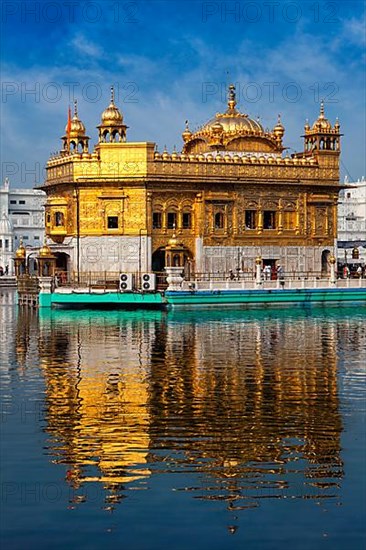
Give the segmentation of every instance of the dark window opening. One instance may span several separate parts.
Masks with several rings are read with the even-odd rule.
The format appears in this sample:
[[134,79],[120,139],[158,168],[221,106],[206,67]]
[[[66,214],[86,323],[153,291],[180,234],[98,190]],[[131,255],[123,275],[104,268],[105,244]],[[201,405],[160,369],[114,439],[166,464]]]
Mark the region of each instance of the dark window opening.
[[168,229],[172,229],[177,227],[177,214],[174,212],[169,212],[167,215],[167,225]]
[[63,226],[64,224],[64,214],[61,212],[56,212],[55,215],[55,226]]
[[263,228],[266,229],[275,229],[276,227],[276,212],[274,211],[264,211],[263,214]]
[[257,213],[255,210],[246,210],[245,213],[245,228],[248,229],[256,229],[256,225]]
[[17,204],[17,201],[15,200],[10,200],[10,204]]
[[49,212],[46,216],[46,223],[49,224],[51,223],[51,215]]
[[160,212],[153,212],[153,229],[161,229],[162,227],[162,213]]
[[108,216],[107,223],[108,230],[109,229],[118,229],[118,216]]
[[25,204],[25,200],[19,200],[19,204],[25,205],[23,204]]
[[190,229],[191,227],[191,214],[189,213],[183,213],[182,220],[182,225],[183,229]]
[[221,212],[219,212],[215,214],[215,229],[223,229],[224,227],[224,214]]

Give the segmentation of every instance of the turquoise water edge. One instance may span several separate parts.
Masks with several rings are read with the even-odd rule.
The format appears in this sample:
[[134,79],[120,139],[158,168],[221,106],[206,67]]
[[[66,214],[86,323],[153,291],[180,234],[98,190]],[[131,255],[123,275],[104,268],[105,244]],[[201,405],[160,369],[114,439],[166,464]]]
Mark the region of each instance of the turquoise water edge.
[[216,550],[242,548],[268,550],[328,550],[361,549],[365,547],[366,366],[366,310],[349,305],[341,308],[285,306],[281,309],[189,308],[174,307],[164,310],[106,311],[16,307],[14,293],[1,291],[0,300],[1,489],[0,542],[3,548],[56,548],[158,550],[162,548]]

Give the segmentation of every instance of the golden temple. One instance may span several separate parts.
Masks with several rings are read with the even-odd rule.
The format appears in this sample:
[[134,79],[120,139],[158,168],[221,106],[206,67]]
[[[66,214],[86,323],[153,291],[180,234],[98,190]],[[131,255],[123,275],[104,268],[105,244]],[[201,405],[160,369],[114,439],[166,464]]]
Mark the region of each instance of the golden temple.
[[194,272],[224,272],[233,269],[252,271],[258,254],[266,264],[274,266],[279,262],[288,271],[327,271],[329,257],[334,251],[337,222],[337,203],[339,190],[340,125],[337,120],[334,126],[326,119],[322,101],[319,116],[312,126],[306,123],[304,133],[304,151],[287,155],[283,141],[285,130],[280,118],[272,131],[264,129],[262,125],[237,109],[235,86],[230,85],[227,109],[214,117],[195,132],[191,131],[187,123],[184,131],[182,152],[158,152],[154,142],[129,142],[123,116],[115,103],[113,87],[109,106],[102,114],[98,130],[98,144],[89,152],[89,138],[79,117],[76,102],[74,116],[69,118],[63,138],[63,149],[48,160],[47,177],[42,189],[47,193],[46,216],[46,234],[58,245],[52,247],[58,258],[58,266],[70,271],[86,272],[91,271],[140,272],[161,271],[166,264],[165,250],[174,234],[184,251],[184,260]]

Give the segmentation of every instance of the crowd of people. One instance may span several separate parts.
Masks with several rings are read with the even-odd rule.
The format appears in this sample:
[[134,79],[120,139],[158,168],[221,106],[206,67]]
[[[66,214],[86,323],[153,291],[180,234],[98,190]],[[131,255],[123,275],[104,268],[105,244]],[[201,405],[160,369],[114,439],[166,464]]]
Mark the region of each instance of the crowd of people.
[[352,264],[351,265],[347,264],[340,264],[342,265],[338,265],[338,278],[344,278],[342,279],[353,278],[366,278],[366,263],[363,267],[361,264],[356,265]]

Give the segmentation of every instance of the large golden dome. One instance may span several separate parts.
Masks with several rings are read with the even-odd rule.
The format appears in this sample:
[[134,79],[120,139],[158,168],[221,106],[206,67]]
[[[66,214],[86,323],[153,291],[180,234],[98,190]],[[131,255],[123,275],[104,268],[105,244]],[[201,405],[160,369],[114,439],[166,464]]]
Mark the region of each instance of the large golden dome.
[[259,121],[251,119],[248,115],[238,111],[236,107],[236,99],[235,86],[230,84],[228,98],[228,109],[223,113],[218,113],[211,119],[194,133],[190,132],[188,125],[182,135],[184,142],[183,152],[188,154],[207,153],[214,151],[225,151],[242,153],[247,152],[270,154],[278,154],[282,152],[282,138],[284,134],[284,128],[279,120],[273,131],[265,130]]
[[213,129],[219,125],[221,125],[223,132],[236,132],[240,130],[248,131],[248,133],[257,132],[265,132],[262,126],[259,122],[252,119],[246,114],[240,113],[236,108],[235,85],[229,85],[229,95],[228,108],[225,113],[217,113],[214,118],[207,122],[201,129],[203,131]]

